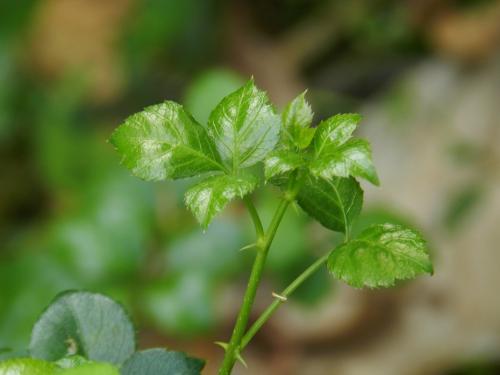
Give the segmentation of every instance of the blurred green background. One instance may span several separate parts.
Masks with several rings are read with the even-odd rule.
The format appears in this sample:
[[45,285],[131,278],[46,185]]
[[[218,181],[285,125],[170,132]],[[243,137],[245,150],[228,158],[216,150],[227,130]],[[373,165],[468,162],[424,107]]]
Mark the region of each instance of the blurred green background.
[[[313,0],[105,0],[19,0],[0,2],[0,358],[25,354],[32,323],[58,292],[69,289],[85,289],[107,293],[127,306],[136,324],[141,347],[168,346],[208,359],[205,374],[214,374],[223,352],[212,342],[229,337],[253,255],[251,250],[237,251],[252,241],[252,227],[242,206],[234,204],[203,233],[183,206],[183,193],[192,181],[146,183],[130,176],[106,140],[122,119],[146,106],[169,99],[183,102],[200,122],[205,122],[213,105],[252,76],[279,107],[306,88],[315,114],[315,122],[339,112],[358,111],[365,117],[359,133],[372,141],[382,188],[366,186],[365,210],[354,230],[378,221],[408,222],[424,231],[433,249],[436,274],[383,291],[356,291],[332,280],[325,269],[306,283],[255,339],[245,356],[251,368],[236,367],[235,374],[387,375],[438,374],[500,374],[500,244],[500,1],[486,0],[365,0],[343,1]],[[332,248],[340,239],[314,223],[298,210],[289,210],[270,253],[266,278],[257,299],[254,317],[272,300],[271,291],[279,290],[316,258]],[[275,208],[277,192],[267,187],[253,196],[266,222]]]

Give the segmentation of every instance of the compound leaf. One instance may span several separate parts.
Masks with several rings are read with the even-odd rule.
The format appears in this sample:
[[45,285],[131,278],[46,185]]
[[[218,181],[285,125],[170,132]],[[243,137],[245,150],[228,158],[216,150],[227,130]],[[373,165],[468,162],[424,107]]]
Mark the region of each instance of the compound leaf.
[[292,149],[296,148],[300,150],[305,149],[310,143],[315,133],[315,129],[311,127],[313,117],[313,113],[310,106],[305,99],[306,92],[303,92],[288,104],[285,108],[282,114],[282,140],[285,147]]
[[273,178],[287,174],[298,168],[304,164],[303,158],[299,155],[291,151],[285,150],[278,150],[270,153],[267,157],[264,162],[264,171],[265,179],[269,180]]
[[341,114],[332,117],[322,122],[318,127],[313,142],[313,155],[310,165],[311,173],[316,176],[328,179],[335,177],[347,177],[351,176],[364,178],[377,186],[379,183],[378,177],[372,162],[371,147],[367,141],[360,139],[351,139],[351,136],[361,118],[359,114]]
[[122,367],[121,371],[121,375],[134,375],[138,374],[145,375],[200,375],[205,363],[205,361],[189,357],[180,352],[168,351],[164,349],[156,348],[137,352],[126,361]]
[[246,195],[254,190],[257,185],[257,179],[252,175],[248,174],[244,174],[239,176],[227,175],[220,175],[212,176],[200,182],[191,188],[186,192],[185,199],[186,204],[191,211],[202,226],[206,228],[216,214],[220,212],[230,201],[236,198],[242,198]]
[[357,181],[351,177],[347,178],[335,177],[330,180],[318,178],[308,173],[301,177],[301,187],[297,196],[297,201],[304,211],[317,220],[324,226],[332,230],[348,234],[353,221],[357,218],[361,210],[363,201],[363,192]]
[[117,303],[103,295],[86,292],[73,291],[60,294],[43,313],[34,326],[32,333],[30,345],[30,352],[33,357],[51,361],[58,360],[68,355],[78,354],[93,361],[109,362],[118,365],[124,362],[135,350],[135,334],[134,329],[124,309]]
[[122,157],[122,163],[131,170],[134,175],[146,180],[162,180],[168,178],[174,179],[194,176],[211,171],[223,170],[219,156],[212,141],[208,135],[205,128],[198,124],[190,114],[185,111],[181,105],[171,101],[167,101],[163,103],[150,106],[126,119],[124,123],[115,130],[110,140]]
[[356,288],[360,288],[364,286],[372,288],[393,286],[396,280],[410,279],[420,274],[428,273],[432,275],[433,269],[426,243],[419,233],[402,225],[386,224],[379,224],[370,227],[362,232],[357,238],[340,246],[331,253],[328,262],[329,271],[337,278]]
[[248,167],[262,160],[275,146],[278,140],[280,128],[280,121],[273,108],[269,103],[267,96],[264,92],[257,89],[252,79],[245,84],[245,85],[222,100],[211,113],[208,124],[209,131],[225,164],[235,172],[240,168]]

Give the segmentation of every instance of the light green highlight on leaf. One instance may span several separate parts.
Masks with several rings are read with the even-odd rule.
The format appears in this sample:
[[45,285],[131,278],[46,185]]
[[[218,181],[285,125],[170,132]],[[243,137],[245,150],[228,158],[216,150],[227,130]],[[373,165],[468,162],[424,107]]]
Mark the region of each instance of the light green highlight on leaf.
[[304,163],[302,156],[291,151],[285,150],[278,150],[270,153],[267,157],[264,162],[264,171],[265,179],[269,180],[275,177],[287,174],[301,167]]
[[426,242],[418,232],[402,225],[386,224],[379,224],[370,227],[362,232],[357,238],[341,245],[332,252],[328,261],[328,267],[330,271],[337,278],[356,288],[367,287],[373,288],[393,286],[397,280],[410,279],[424,273],[433,274],[433,269]]
[[315,129],[311,127],[313,116],[312,109],[305,99],[306,92],[304,91],[286,106],[281,116],[283,129],[281,137],[284,145],[290,149],[297,149],[301,150],[308,147],[315,133]]
[[208,136],[205,128],[196,122],[193,117],[184,110],[181,105],[170,101],[148,107],[142,111],[127,118],[123,124],[115,130],[110,140],[122,157],[122,162],[136,176],[146,180],[154,180],[175,179],[189,177],[212,171],[223,170],[219,156],[212,141]]
[[200,224],[205,228],[209,225],[213,218],[232,200],[236,198],[242,198],[254,190],[257,185],[257,180],[253,175],[247,174],[243,174],[239,176],[227,175],[219,175],[210,177],[200,182],[191,188],[186,192],[185,199],[186,205],[192,212]]
[[279,137],[280,125],[279,117],[269,103],[267,96],[264,92],[257,89],[252,79],[245,84],[245,85],[222,100],[211,113],[208,124],[209,132],[213,139],[224,163],[235,173],[241,168],[249,167],[264,159],[267,154],[274,149]]
[[364,178],[375,185],[379,185],[379,180],[372,161],[371,148],[368,142],[361,139],[351,138],[352,134],[361,118],[359,114],[341,114],[332,117],[322,122],[318,127],[313,142],[313,154],[310,166],[311,173],[316,176],[328,179],[335,177],[347,177],[351,176]]
[[11,359],[0,362],[0,375],[51,375],[56,373],[57,367],[55,364],[38,359],[28,358],[18,358],[14,359]]

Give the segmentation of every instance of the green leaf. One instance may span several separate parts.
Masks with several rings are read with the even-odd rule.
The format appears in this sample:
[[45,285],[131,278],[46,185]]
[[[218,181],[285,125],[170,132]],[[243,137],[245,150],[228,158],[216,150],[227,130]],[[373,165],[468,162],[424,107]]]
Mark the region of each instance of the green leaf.
[[142,111],[127,118],[123,124],[115,130],[110,140],[122,157],[122,163],[131,170],[134,175],[146,180],[162,180],[168,178],[176,179],[194,176],[211,171],[222,170],[217,152],[204,127],[198,124],[179,104],[170,101],[148,107]]
[[66,369],[55,373],[58,375],[120,375],[119,370],[115,367],[109,364],[105,363],[94,363],[90,362],[77,367],[71,368]]
[[205,363],[203,360],[191,358],[180,352],[169,351],[157,348],[137,352],[128,360],[123,364],[121,371],[121,375],[134,375],[138,374],[145,375],[200,375]]
[[322,122],[318,127],[313,142],[313,156],[310,166],[311,173],[318,177],[329,179],[336,177],[347,177],[351,176],[364,178],[375,185],[379,184],[378,176],[373,165],[371,153],[371,147],[367,141],[360,139],[351,139],[351,136],[362,116],[355,114],[340,114],[332,117]]
[[372,288],[393,286],[397,280],[411,279],[418,275],[426,273],[433,274],[433,269],[426,243],[420,234],[413,230],[401,225],[387,224],[379,224],[370,227],[362,232],[356,239],[341,245],[331,253],[328,262],[328,267],[335,277],[358,289],[364,286]]
[[78,354],[94,361],[108,362],[120,365],[135,351],[135,336],[134,329],[124,309],[117,303],[103,295],[86,292],[77,292],[73,291],[60,294],[43,313],[33,328],[30,345],[30,352],[33,357],[51,361],[60,359],[68,355]]
[[55,364],[41,360],[37,359],[29,358],[17,358],[15,359],[11,359],[0,362],[0,375],[51,375],[56,373],[57,367]]
[[300,179],[302,184],[297,197],[297,201],[304,211],[317,220],[324,226],[332,230],[348,234],[352,224],[359,214],[361,210],[363,201],[363,192],[358,183],[354,178],[341,178],[337,177],[330,180],[325,180],[321,178],[317,178],[309,174],[307,174]]
[[269,180],[276,177],[285,175],[295,170],[304,164],[303,158],[299,155],[291,151],[285,150],[278,150],[270,153],[267,157],[264,162],[264,171],[265,179]]
[[81,366],[85,364],[90,363],[90,361],[83,357],[78,355],[71,355],[64,357],[55,362],[58,367],[65,369],[77,367]]
[[186,192],[185,199],[186,204],[191,211],[202,226],[206,228],[216,214],[220,212],[230,201],[236,198],[242,198],[249,193],[254,190],[257,185],[257,180],[253,175],[245,174],[240,176],[224,175],[219,175],[210,177],[200,182],[191,188]]
[[211,113],[208,124],[210,133],[224,162],[235,172],[240,168],[249,167],[262,160],[275,146],[278,140],[280,128],[280,121],[273,108],[269,103],[267,96],[264,92],[257,89],[252,79],[242,87],[224,98]]
[[282,134],[282,138],[284,145],[291,149],[297,148],[298,150],[305,149],[310,144],[315,132],[315,128],[311,128],[313,113],[310,106],[305,99],[306,92],[303,92],[285,107],[281,117],[283,126]]

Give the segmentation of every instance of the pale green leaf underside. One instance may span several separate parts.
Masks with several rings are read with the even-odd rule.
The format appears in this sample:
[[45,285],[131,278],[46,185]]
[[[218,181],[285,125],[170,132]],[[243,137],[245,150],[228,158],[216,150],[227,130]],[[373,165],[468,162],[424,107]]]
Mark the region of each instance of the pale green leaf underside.
[[223,99],[212,112],[209,119],[208,128],[224,163],[235,172],[240,168],[249,167],[262,160],[275,146],[278,140],[280,128],[279,116],[275,114],[273,107],[270,105],[266,94],[256,88],[252,80],[251,80],[241,88]]
[[340,246],[332,252],[328,261],[328,267],[334,276],[352,286],[358,288],[366,286],[372,288],[393,286],[397,280],[411,279],[418,275],[427,273],[432,274],[433,269],[426,243],[419,233],[404,226],[391,224],[379,224],[371,227],[362,232],[359,237]]
[[325,180],[321,178],[317,178],[307,173],[302,179],[302,184],[297,197],[297,201],[304,211],[317,220],[325,227],[335,231],[346,233],[348,232],[353,222],[358,216],[361,210],[363,201],[363,192],[358,183],[353,177],[345,178],[337,177],[330,180]]
[[142,111],[131,116],[113,133],[110,141],[121,155],[123,164],[132,171],[134,175],[146,180],[162,180],[168,178],[174,179],[194,176],[205,172],[222,170],[219,156],[212,141],[207,134],[206,129],[196,122],[179,104],[170,101],[148,107]]
[[241,176],[225,175],[219,175],[210,177],[200,182],[191,188],[186,192],[185,199],[186,204],[191,211],[202,226],[206,228],[216,214],[223,210],[226,205],[232,200],[236,198],[242,198],[246,195],[254,190],[257,185],[257,180],[253,175],[246,174]]
[[324,121],[319,125],[313,140],[313,156],[310,165],[311,173],[319,177],[330,179],[335,176],[342,177],[346,177],[351,176],[364,178],[377,186],[379,183],[378,177],[372,162],[371,149],[369,143],[364,140],[358,139],[351,139],[352,134],[361,118],[359,114],[341,114],[332,117]]
[[264,162],[264,171],[265,179],[267,180],[290,173],[300,167],[304,164],[303,158],[299,155],[291,151],[283,150],[278,150],[270,153],[267,157]]
[[303,92],[285,107],[281,117],[283,129],[281,137],[284,145],[288,148],[292,149],[296,148],[300,150],[306,148],[310,143],[314,135],[315,129],[310,127],[313,119],[313,113],[310,106],[305,99],[305,92]]
[[158,348],[137,352],[128,360],[124,364],[121,369],[121,375],[199,375],[204,366],[204,361],[188,357],[184,353],[164,350]]
[[33,357],[51,361],[58,360],[69,354],[77,354],[94,361],[101,361],[120,365],[135,351],[135,332],[128,316],[121,306],[109,298],[102,295],[86,292],[68,292],[60,295],[54,301],[44,312],[38,320],[33,328],[30,345],[30,352]]

